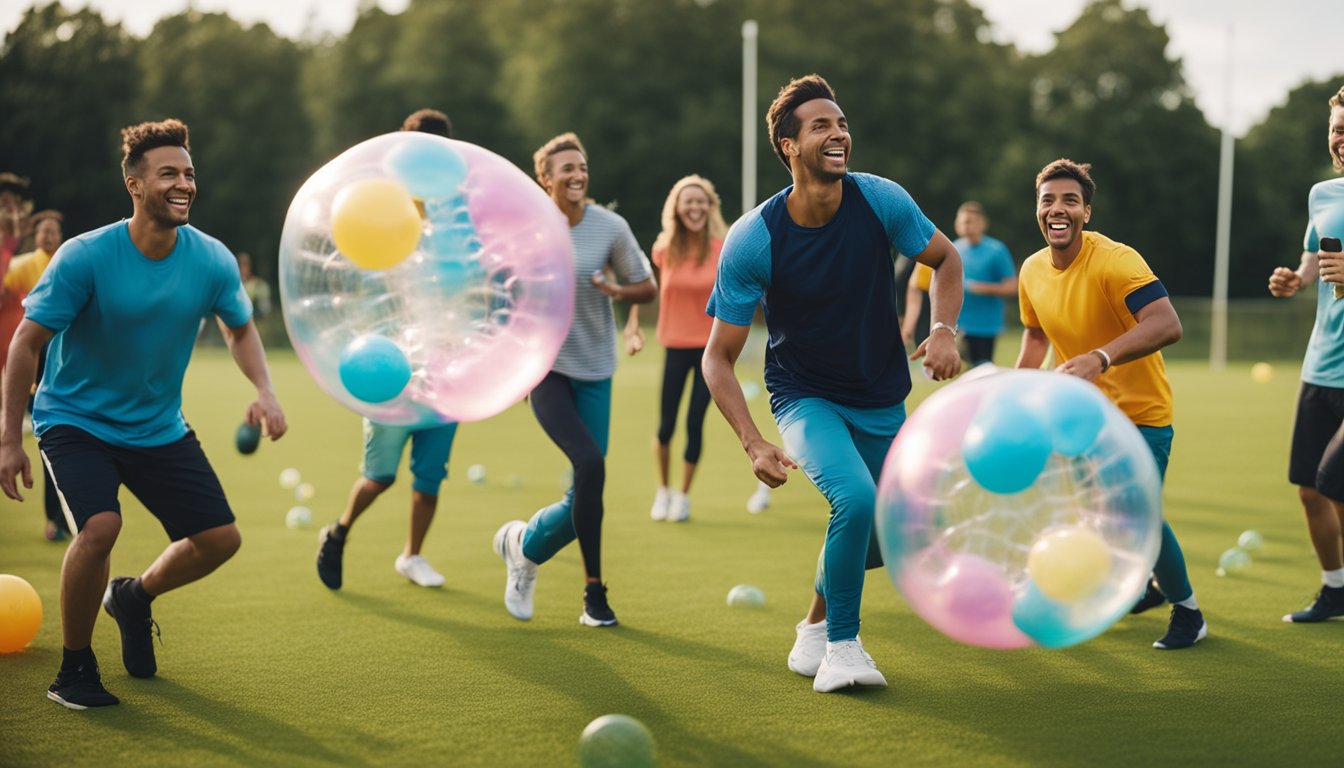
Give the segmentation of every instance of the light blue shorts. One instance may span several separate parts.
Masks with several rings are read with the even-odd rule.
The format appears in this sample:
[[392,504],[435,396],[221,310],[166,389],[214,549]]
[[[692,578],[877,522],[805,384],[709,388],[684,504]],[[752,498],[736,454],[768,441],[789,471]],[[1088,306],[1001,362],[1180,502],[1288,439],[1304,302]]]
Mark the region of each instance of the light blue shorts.
[[429,428],[396,427],[376,423],[364,419],[364,452],[361,474],[367,479],[390,486],[395,480],[407,442],[411,441],[411,457],[410,464],[414,490],[437,496],[441,484],[448,474],[447,467],[457,426],[456,422]]

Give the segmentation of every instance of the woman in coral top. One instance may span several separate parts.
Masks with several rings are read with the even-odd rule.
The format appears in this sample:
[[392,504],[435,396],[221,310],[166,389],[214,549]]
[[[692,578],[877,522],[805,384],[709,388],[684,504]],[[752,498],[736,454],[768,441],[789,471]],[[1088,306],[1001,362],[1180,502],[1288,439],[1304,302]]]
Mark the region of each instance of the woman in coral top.
[[[665,202],[661,217],[662,229],[652,248],[652,260],[659,273],[659,311],[656,334],[666,353],[660,403],[660,418],[655,449],[659,482],[651,512],[653,520],[686,521],[689,517],[690,504],[688,496],[702,448],[703,421],[711,398],[701,371],[701,360],[713,320],[704,312],[716,277],[720,253],[727,228],[722,216],[720,200],[711,181],[694,174],[676,181]],[[692,380],[686,424],[687,439],[684,455],[684,473],[679,491],[672,491],[669,474],[671,440],[688,373]],[[626,328],[627,341],[639,340],[638,315],[633,306]],[[636,341],[629,349],[643,346]]]

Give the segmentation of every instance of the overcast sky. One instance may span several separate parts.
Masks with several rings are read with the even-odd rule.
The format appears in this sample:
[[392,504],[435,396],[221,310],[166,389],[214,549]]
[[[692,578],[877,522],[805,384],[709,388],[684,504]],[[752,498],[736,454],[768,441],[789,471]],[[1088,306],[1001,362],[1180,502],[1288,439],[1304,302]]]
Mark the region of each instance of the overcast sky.
[[[1270,108],[1283,102],[1289,90],[1307,80],[1344,76],[1344,51],[1337,39],[1344,30],[1344,0],[1126,0],[1127,6],[1143,5],[1168,30],[1172,40],[1169,54],[1183,60],[1185,74],[1206,117],[1217,127],[1230,127],[1238,136],[1264,118]],[[194,5],[201,10],[223,10],[244,23],[264,21],[280,34],[296,37],[309,25],[337,33],[347,32],[354,20],[358,0],[195,0]],[[1074,20],[1087,0],[970,0],[985,10],[998,39],[1035,53],[1051,48],[1054,35]],[[95,6],[110,20],[121,21],[136,35],[146,34],[158,18],[180,12],[189,0],[65,0],[67,7]],[[0,31],[12,30],[32,0],[0,0]],[[378,5],[392,13],[404,9],[409,0],[377,0]],[[1227,83],[1229,72],[1235,85],[1231,95],[1230,121]]]

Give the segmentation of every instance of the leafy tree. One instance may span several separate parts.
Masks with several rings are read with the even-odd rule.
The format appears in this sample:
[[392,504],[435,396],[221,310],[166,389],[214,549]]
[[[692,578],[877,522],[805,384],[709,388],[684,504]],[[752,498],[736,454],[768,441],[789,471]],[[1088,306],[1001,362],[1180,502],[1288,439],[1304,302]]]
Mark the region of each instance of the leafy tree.
[[1239,144],[1236,158],[1234,206],[1232,227],[1230,292],[1236,295],[1259,297],[1266,295],[1265,282],[1274,266],[1296,266],[1301,250],[1306,221],[1307,192],[1315,182],[1334,177],[1326,143],[1329,114],[1328,100],[1344,85],[1344,72],[1332,79],[1306,83],[1291,91],[1284,105],[1274,108],[1262,123],[1252,129]]
[[190,10],[159,21],[139,47],[141,77],[136,102],[140,121],[178,117],[190,126],[198,183],[198,204],[193,212],[193,223],[227,243],[234,251],[251,251],[257,273],[273,280],[280,232],[290,200],[312,165],[310,123],[303,110],[299,84],[303,52],[295,42],[275,35],[264,23],[245,28],[227,15]]
[[129,120],[132,99],[138,78],[132,39],[119,25],[106,23],[98,13],[87,9],[71,12],[56,2],[28,9],[16,29],[4,38],[0,60],[0,170],[10,170],[31,178],[36,206],[60,208],[66,216],[66,234],[76,234],[130,214],[129,200],[121,189],[119,172],[120,150],[119,131]]

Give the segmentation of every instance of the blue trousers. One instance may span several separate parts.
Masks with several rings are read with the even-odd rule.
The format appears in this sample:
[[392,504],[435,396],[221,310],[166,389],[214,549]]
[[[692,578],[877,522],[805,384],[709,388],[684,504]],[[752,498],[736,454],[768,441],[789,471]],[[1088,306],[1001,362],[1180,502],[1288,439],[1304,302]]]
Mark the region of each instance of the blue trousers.
[[[1164,518],[1159,554],[1153,571],[1159,586],[1170,602],[1177,603],[1194,595],[1182,550],[1171,527]],[[1160,479],[1165,480],[1165,474],[1169,461],[1174,431],[1171,425],[1163,427],[1138,426],[1139,430],[1150,448],[1158,466]]]
[[786,450],[832,507],[824,545],[817,568],[816,591],[827,600],[828,641],[835,642],[854,639],[858,635],[865,570],[870,561],[877,484],[886,455],[906,416],[904,404],[880,408],[851,408],[816,397],[782,402],[774,413]]

